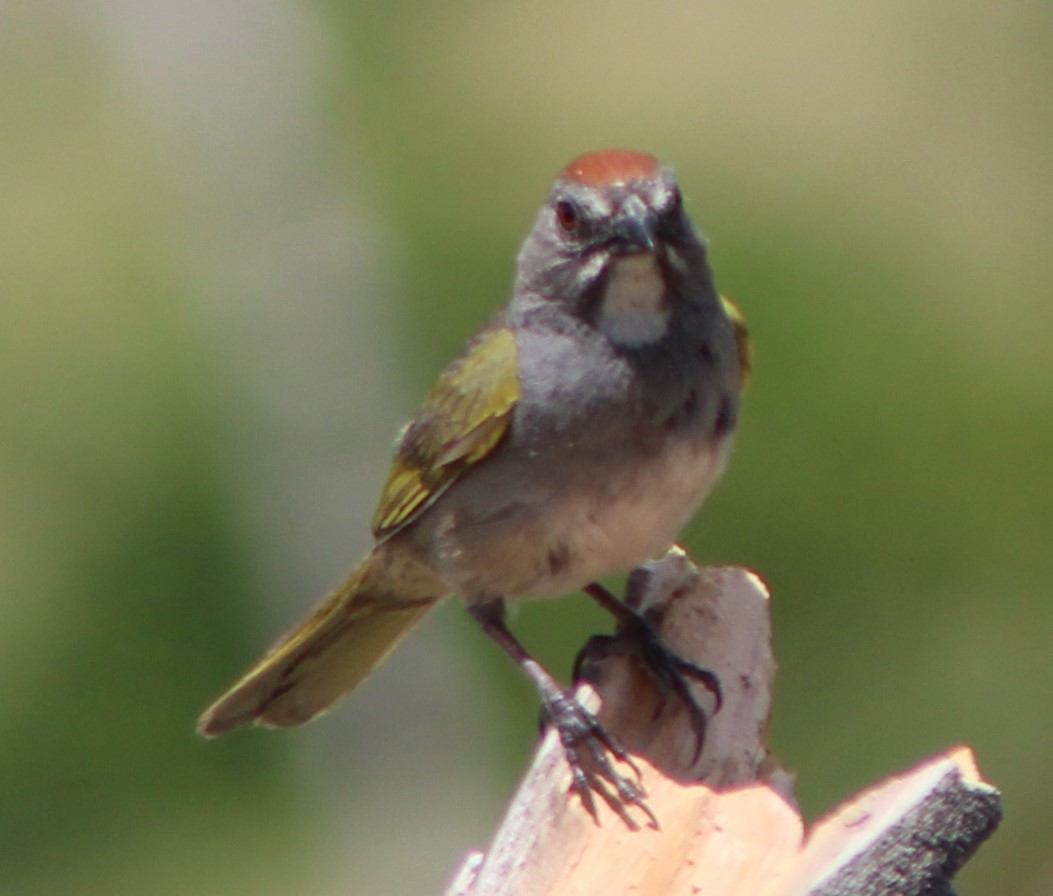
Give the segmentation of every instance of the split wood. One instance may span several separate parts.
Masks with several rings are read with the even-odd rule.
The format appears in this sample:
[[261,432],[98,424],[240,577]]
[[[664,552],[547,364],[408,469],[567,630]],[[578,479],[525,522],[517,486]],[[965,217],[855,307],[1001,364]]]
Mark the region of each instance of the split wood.
[[[632,753],[660,827],[631,830],[598,799],[599,824],[568,791],[570,776],[556,732],[546,734],[488,850],[467,855],[445,896],[690,896],[849,896],[905,896],[950,893],[950,879],[994,829],[1001,818],[999,793],[981,779],[969,748],[958,747],[872,786],[807,829],[792,800],[793,779],[769,756],[765,743],[775,672],[766,587],[752,571],[729,567],[696,569],[682,550],[675,548],[663,558],[634,572],[625,599],[648,614],[667,643],[682,657],[716,673],[723,686],[723,707],[711,717],[702,754],[695,760],[696,741],[687,716],[674,696],[663,699],[637,659],[622,654],[585,664],[579,697],[597,713],[602,723]],[[699,698],[712,701],[712,695],[699,687]]]

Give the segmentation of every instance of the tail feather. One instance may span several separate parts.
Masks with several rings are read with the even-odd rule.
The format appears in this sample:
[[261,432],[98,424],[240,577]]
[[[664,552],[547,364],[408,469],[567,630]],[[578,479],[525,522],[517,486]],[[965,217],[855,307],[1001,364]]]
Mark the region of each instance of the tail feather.
[[423,616],[446,595],[447,589],[435,576],[415,565],[393,559],[378,548],[303,622],[281,639],[199,717],[198,732],[210,738],[252,722],[271,727],[288,727],[304,723],[322,712],[349,693],[369,675]]

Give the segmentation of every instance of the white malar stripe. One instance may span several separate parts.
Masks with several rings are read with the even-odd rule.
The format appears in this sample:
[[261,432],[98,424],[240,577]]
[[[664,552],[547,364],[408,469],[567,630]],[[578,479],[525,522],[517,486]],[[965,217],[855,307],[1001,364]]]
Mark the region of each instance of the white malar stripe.
[[637,346],[655,342],[666,334],[669,321],[669,309],[665,302],[665,284],[654,255],[641,253],[614,260],[606,285],[597,325],[614,342],[622,345]]

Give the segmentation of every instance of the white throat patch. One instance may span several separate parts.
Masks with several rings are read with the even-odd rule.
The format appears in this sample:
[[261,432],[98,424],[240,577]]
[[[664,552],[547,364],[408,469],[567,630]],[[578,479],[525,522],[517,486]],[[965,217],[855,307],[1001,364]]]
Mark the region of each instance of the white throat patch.
[[615,343],[627,346],[638,346],[653,343],[665,335],[668,328],[670,310],[665,303],[665,283],[654,256],[648,252],[624,257],[613,261],[606,285],[596,325]]

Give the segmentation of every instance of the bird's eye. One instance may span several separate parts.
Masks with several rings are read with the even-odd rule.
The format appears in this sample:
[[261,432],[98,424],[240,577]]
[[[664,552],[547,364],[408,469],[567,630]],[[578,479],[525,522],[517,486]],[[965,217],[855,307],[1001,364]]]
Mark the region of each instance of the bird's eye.
[[557,221],[562,230],[568,233],[572,233],[577,230],[580,219],[579,212],[575,204],[567,200],[558,201],[555,207],[555,213]]

